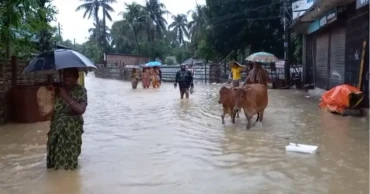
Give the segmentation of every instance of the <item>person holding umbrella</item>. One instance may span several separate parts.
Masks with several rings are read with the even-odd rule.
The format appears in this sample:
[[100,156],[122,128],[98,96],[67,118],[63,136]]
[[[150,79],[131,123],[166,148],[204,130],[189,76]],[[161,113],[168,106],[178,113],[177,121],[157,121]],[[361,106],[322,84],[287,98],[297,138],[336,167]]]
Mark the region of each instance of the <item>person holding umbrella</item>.
[[154,67],[154,68],[158,76],[159,82],[160,85],[162,82],[162,74],[161,69],[157,66]]
[[243,86],[245,86],[247,84],[256,84],[254,83],[262,84],[266,86],[268,85],[266,84],[270,82],[269,72],[260,65],[262,64],[258,62],[254,62],[253,64],[253,68],[249,73],[247,77],[244,82]]
[[266,86],[267,86],[267,83],[271,82],[270,76],[268,71],[262,67],[261,63],[272,63],[278,61],[278,58],[272,54],[264,52],[257,52],[247,57],[246,60],[247,61],[253,62],[253,67],[251,71],[249,73],[243,85],[244,86],[247,84],[256,84],[254,83],[262,84]]
[[179,84],[180,94],[181,99],[183,99],[184,94],[186,94],[186,98],[189,98],[189,87],[191,91],[194,89],[193,78],[192,73],[185,68],[187,67],[183,64],[182,63],[181,68],[176,74],[176,76],[174,85],[175,89],[177,87],[177,83]]
[[77,83],[79,77],[78,68],[68,68],[63,70],[63,85],[65,86],[59,88],[59,93],[56,97],[54,103],[54,112],[51,120],[50,129],[48,133],[47,150],[47,168],[52,168],[56,169],[63,168],[66,170],[72,170],[77,168],[78,164],[78,158],[81,152],[83,125],[84,121],[82,116],[85,112],[87,105],[87,93],[85,88]]
[[142,73],[142,80],[143,88],[149,88],[150,84],[150,69],[148,67],[144,67]]
[[23,71],[23,73],[40,73],[50,74],[58,72],[60,73],[62,83],[56,89],[56,95],[54,101],[54,108],[52,117],[50,123],[50,129],[47,135],[47,156],[46,160],[47,168],[53,168],[56,170],[60,168],[67,170],[75,170],[78,166],[78,158],[81,152],[83,128],[84,121],[82,116],[86,110],[88,98],[86,89],[82,86],[78,84],[79,74],[79,70],[84,70],[95,69],[96,67],[91,61],[81,54],[75,51],[66,49],[59,49],[52,51],[46,52],[39,55],[28,64]]

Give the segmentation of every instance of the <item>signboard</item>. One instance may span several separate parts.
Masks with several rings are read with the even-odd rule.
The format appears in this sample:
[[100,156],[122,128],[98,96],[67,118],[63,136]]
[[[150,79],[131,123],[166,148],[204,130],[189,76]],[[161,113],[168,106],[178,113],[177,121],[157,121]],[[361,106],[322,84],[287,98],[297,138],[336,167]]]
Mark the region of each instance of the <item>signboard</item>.
[[284,68],[285,64],[285,60],[280,60],[275,63],[276,68]]
[[335,9],[325,14],[322,18],[317,20],[313,22],[309,25],[307,30],[307,34],[310,34],[318,30],[323,27],[324,27],[328,24],[333,22],[337,20],[337,17],[338,13],[337,9]]
[[319,20],[319,27],[321,28],[330,23],[336,20],[337,20],[337,11],[336,9],[332,11],[327,14]]
[[369,4],[369,0],[356,0],[356,9],[362,8],[363,7]]
[[292,3],[292,10],[293,20],[301,16],[313,5],[314,1],[315,0],[298,0]]

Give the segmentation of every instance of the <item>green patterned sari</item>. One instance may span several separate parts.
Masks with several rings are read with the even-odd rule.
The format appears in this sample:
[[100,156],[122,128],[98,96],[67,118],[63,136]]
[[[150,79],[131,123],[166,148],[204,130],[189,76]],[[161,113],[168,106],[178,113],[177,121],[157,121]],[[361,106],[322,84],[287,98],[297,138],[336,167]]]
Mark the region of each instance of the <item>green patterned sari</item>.
[[[53,116],[51,120],[50,131],[48,132],[47,151],[47,168],[53,168],[56,170],[60,168],[64,168],[66,170],[72,170],[77,168],[78,164],[78,158],[81,152],[83,125],[84,121],[82,115],[76,115],[66,101],[61,98],[57,96],[55,100],[54,107],[54,112]],[[69,93],[70,96],[79,103],[83,102],[87,102],[87,93],[85,88],[80,85],[75,85]]]

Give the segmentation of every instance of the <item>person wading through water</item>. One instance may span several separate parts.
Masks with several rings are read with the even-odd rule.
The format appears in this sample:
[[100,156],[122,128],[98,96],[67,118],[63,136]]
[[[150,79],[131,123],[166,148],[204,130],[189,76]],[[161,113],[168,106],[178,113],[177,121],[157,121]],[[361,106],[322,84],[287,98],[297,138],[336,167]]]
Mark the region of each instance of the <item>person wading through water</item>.
[[130,78],[131,77],[132,88],[135,89],[136,89],[139,81],[139,76],[137,70],[134,68],[133,67],[131,74]]
[[253,68],[249,73],[245,81],[244,82],[243,86],[245,86],[247,84],[262,84],[266,86],[267,86],[267,83],[270,82],[269,72],[263,68],[261,67],[261,63],[255,62],[253,64]]
[[176,76],[174,85],[175,89],[177,87],[177,83],[179,84],[180,94],[181,99],[183,99],[184,94],[186,94],[186,98],[189,98],[189,88],[193,89],[194,88],[193,81],[193,77],[191,72],[187,70],[185,65],[181,65],[181,70],[179,70],[176,74]]
[[229,64],[229,70],[231,71],[232,77],[232,83],[233,87],[239,87],[240,84],[242,71],[244,71],[245,67],[244,67],[240,65],[234,61],[231,61]]
[[75,170],[78,166],[78,158],[81,152],[83,128],[84,121],[82,116],[85,112],[88,103],[87,92],[85,88],[77,83],[79,76],[78,68],[69,68],[63,70],[63,83],[64,85],[57,90],[57,94],[54,103],[54,112],[50,124],[50,129],[47,135],[48,136],[47,145],[47,168],[53,168],[56,170],[60,168],[67,170]]

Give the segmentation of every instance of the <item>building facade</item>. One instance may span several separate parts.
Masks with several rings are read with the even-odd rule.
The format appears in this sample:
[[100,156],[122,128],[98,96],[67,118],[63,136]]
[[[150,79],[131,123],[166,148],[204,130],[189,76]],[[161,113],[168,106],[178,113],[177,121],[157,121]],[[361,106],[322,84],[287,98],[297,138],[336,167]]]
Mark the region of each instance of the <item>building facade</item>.
[[149,62],[149,57],[145,57],[141,56],[137,57],[136,55],[126,54],[106,54],[106,58],[107,66],[119,66],[134,65],[138,65],[145,64]]
[[328,90],[338,85],[347,84],[360,88],[368,98],[369,90],[369,59],[369,0],[315,0],[312,4],[302,15],[296,18],[291,27],[292,30],[303,35],[303,71],[305,84],[312,84],[318,89]]

